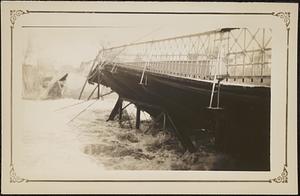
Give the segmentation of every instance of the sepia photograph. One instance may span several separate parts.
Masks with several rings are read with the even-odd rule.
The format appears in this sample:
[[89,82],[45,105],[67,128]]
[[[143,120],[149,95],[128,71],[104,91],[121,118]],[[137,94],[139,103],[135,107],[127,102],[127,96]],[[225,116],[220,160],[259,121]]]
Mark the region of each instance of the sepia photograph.
[[[171,183],[180,183],[180,193],[270,193],[274,191],[288,193],[297,192],[296,152],[296,109],[289,110],[295,102],[296,93],[290,93],[296,83],[296,58],[297,45],[289,40],[297,39],[297,6],[285,4],[287,12],[280,12],[278,4],[254,4],[260,9],[238,10],[247,8],[247,3],[228,4],[224,3],[191,3],[135,2],[76,2],[72,5],[68,2],[5,2],[1,4],[2,26],[7,29],[0,33],[3,41],[1,48],[8,48],[2,55],[6,60],[1,62],[1,69],[7,73],[2,79],[5,83],[1,90],[7,92],[3,102],[8,113],[3,113],[5,125],[2,129],[2,145],[7,150],[2,152],[2,173],[6,179],[0,184],[9,193],[118,193],[113,187],[116,183],[124,193],[174,193]],[[148,188],[129,189],[145,182],[150,187],[153,182],[169,185],[154,191]],[[108,183],[105,189],[74,187],[73,183],[83,183],[88,187],[97,187],[97,183]],[[236,187],[235,183],[245,186],[249,183],[249,189],[238,188],[228,191],[224,186]],[[46,184],[62,189],[52,190],[45,189]],[[257,183],[261,183],[262,191],[256,190]],[[213,183],[224,183],[217,189]],[[12,188],[16,185],[22,185],[19,190]],[[207,186],[202,192],[198,186]],[[281,183],[290,185],[282,188]],[[216,4],[222,11],[215,9]]]
[[[121,25],[126,23],[122,22],[118,26],[86,31],[79,28],[69,30],[53,29],[26,29],[29,35],[24,53],[24,60],[22,66],[23,98],[25,109],[24,114],[27,118],[24,125],[24,142],[30,145],[24,154],[25,158],[23,163],[25,168],[35,167],[28,155],[32,154],[32,143],[43,146],[49,142],[61,152],[60,145],[64,145],[66,138],[77,138],[80,146],[79,157],[87,155],[103,169],[158,170],[270,170],[270,113],[271,45],[271,29],[223,28],[182,35],[173,31],[176,37],[159,38],[155,39],[149,34],[143,37],[151,37],[150,41],[135,42],[118,46],[111,45],[117,38],[119,31],[141,37],[144,31],[139,31],[139,27],[124,30]],[[87,49],[77,40],[86,41],[79,37],[91,37],[91,32],[97,35],[93,39],[100,39],[94,45],[95,51]],[[48,161],[52,159],[47,152],[44,157],[31,157]],[[72,47],[79,47],[75,58],[72,53]],[[111,35],[110,39],[100,33],[104,31]],[[92,60],[87,58],[94,52],[98,52]],[[49,124],[49,129],[44,130],[45,123]],[[53,118],[43,118],[51,114]],[[61,142],[57,141],[61,137],[65,138]],[[153,31],[156,27],[147,27]],[[64,149],[64,153],[68,153],[68,149]],[[33,111],[39,116],[32,115]],[[53,139],[52,134],[58,137]],[[51,33],[51,39],[47,39]]]

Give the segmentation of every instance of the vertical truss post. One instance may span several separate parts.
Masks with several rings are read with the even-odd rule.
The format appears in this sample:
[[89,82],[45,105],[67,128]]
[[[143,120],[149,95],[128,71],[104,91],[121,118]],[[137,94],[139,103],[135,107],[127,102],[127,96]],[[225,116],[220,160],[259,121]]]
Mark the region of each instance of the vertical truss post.
[[151,52],[149,56],[149,60],[148,58],[147,61],[144,66],[141,78],[139,84],[143,84],[144,76],[147,68],[150,64],[152,57],[153,50],[152,46],[152,42],[150,48],[151,51],[149,52]]
[[226,75],[229,75],[229,51],[230,53],[229,49],[230,37],[230,31],[228,31],[228,35],[226,36],[228,36],[227,41],[227,62],[226,71]]
[[254,50],[252,51],[251,62],[251,78],[253,79],[255,75],[254,74],[254,65],[253,67],[254,63]]
[[244,40],[243,45],[243,72],[242,70],[243,74],[242,82],[244,82],[245,72],[245,67],[246,53],[246,28],[243,29],[244,33],[244,38],[243,42]]
[[[209,106],[209,108],[212,108],[213,99],[215,88],[217,77],[216,79],[217,74],[216,65],[215,66],[214,72],[215,70],[214,76],[212,89],[211,94]],[[221,57],[220,53],[221,53],[222,35],[222,34],[221,32],[220,38],[221,38],[220,42],[220,46],[217,59],[218,63],[217,61],[218,68],[220,65]],[[221,86],[218,85],[218,90],[219,92],[219,87]],[[218,80],[218,84],[219,84],[220,80]]]
[[264,50],[265,41],[264,36],[265,38],[265,29],[263,29],[262,44],[261,54],[262,56],[261,60],[262,58],[261,71],[261,82],[263,82],[263,71],[265,64],[264,65],[265,57],[264,59],[265,55],[265,48]]
[[221,87],[220,80],[218,80],[218,86],[217,99],[217,108],[219,108],[220,96],[220,89]]

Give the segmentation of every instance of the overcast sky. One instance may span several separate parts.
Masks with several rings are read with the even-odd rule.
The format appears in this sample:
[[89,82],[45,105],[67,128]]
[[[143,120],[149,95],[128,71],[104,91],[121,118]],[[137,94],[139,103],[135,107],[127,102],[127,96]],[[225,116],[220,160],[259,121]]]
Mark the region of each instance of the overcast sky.
[[[99,15],[96,21],[93,21],[93,27],[69,28],[23,28],[24,33],[28,39],[23,46],[24,53],[29,46],[31,49],[30,57],[26,61],[33,63],[37,61],[41,63],[50,64],[56,66],[66,65],[79,66],[82,61],[87,61],[92,59],[96,56],[97,52],[102,46],[107,47],[115,46],[140,41],[151,40],[170,37],[192,33],[203,32],[221,27],[217,25],[212,25],[216,28],[211,27],[213,22],[208,25],[203,25],[203,20],[198,16],[188,15],[113,15]],[[65,26],[74,25],[74,22]]]

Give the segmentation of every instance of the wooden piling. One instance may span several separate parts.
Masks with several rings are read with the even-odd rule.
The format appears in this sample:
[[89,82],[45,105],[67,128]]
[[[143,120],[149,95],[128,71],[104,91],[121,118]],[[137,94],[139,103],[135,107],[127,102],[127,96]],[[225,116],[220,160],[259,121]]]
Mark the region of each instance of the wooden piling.
[[163,113],[163,130],[166,130],[166,115],[167,114]]
[[[93,90],[89,96],[87,100],[90,100],[94,93],[97,87],[97,85]],[[99,98],[98,97],[98,99],[99,99]]]
[[82,88],[78,99],[80,100],[82,96],[83,92],[88,81],[88,80],[87,78]]
[[140,127],[140,106],[138,105],[136,105],[136,129],[139,129]]
[[121,123],[122,117],[122,112],[123,112],[122,108],[123,104],[123,100],[119,98],[120,100],[118,111],[119,111],[119,123]]
[[122,104],[123,100],[120,98],[119,97],[109,117],[107,121],[112,120],[114,120],[115,117],[118,113],[119,111],[119,113],[122,112]]
[[98,82],[97,83],[98,89],[97,94],[97,98],[100,99],[100,75],[101,74],[97,73],[97,78]]

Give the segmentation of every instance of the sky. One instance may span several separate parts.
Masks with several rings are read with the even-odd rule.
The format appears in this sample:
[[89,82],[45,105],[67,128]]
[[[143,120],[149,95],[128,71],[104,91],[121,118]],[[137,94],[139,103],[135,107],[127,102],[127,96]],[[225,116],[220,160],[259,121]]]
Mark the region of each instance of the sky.
[[188,34],[207,31],[212,29],[205,26],[198,22],[196,23],[200,25],[196,25],[195,21],[200,21],[193,16],[175,16],[169,15],[165,16],[151,15],[116,15],[112,16],[106,15],[104,16],[99,16],[96,21],[92,22],[92,25],[87,25],[79,27],[73,22],[65,24],[64,26],[71,26],[73,27],[45,28],[23,28],[24,33],[27,40],[23,47],[23,54],[25,55],[30,47],[30,56],[24,60],[31,63],[38,62],[44,64],[48,64],[57,67],[64,65],[70,65],[75,67],[79,66],[82,61],[88,61],[93,59],[101,48],[121,45],[135,42],[159,39]]
[[[30,55],[24,61],[33,64],[45,64],[54,66],[58,68],[64,65],[78,67],[84,61],[89,61],[94,59],[98,52],[102,47],[106,48],[131,43],[166,38],[183,35],[198,33],[222,28],[235,27],[234,24],[238,24],[236,20],[240,18],[227,18],[223,16],[176,15],[159,15],[143,14],[139,15],[117,14],[84,15],[78,16],[63,14],[61,15],[47,16],[48,20],[40,19],[35,16],[36,23],[44,27],[34,28],[22,28],[22,32],[27,40],[25,41],[23,47],[23,55],[28,54],[28,48]],[[248,24],[242,24],[246,26],[254,22],[253,21]],[[257,28],[257,23],[253,24]]]

